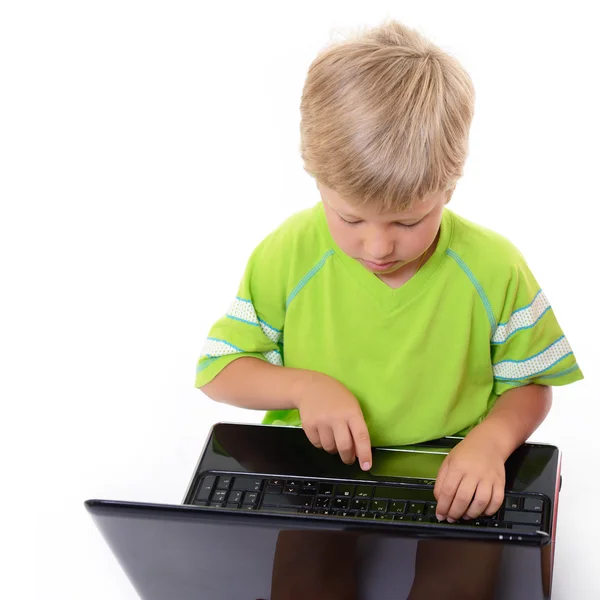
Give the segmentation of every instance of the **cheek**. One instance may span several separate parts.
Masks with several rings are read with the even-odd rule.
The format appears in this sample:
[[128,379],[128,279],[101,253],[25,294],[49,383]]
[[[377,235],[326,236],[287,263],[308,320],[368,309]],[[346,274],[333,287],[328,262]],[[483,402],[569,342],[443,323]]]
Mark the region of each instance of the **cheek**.
[[351,231],[350,228],[342,223],[337,223],[329,221],[329,226],[330,232],[337,245],[345,252],[355,247],[356,248],[358,236]]
[[433,226],[428,226],[424,232],[422,238],[424,245],[429,246],[434,240],[437,234],[439,227]]
[[424,249],[429,247],[434,241],[436,237],[439,230],[439,224],[434,223],[434,224],[428,226],[422,234],[421,239],[421,244]]
[[437,233],[437,229],[431,226],[415,233],[408,238],[405,248],[406,253],[415,256],[425,251],[433,242]]

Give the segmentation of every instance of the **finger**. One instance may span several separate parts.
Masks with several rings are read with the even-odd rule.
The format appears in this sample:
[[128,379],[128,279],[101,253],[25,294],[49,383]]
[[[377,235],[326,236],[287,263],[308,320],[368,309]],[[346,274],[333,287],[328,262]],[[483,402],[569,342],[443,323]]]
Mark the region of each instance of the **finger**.
[[354,443],[348,425],[345,421],[343,421],[334,425],[333,430],[337,450],[343,462],[347,464],[351,464],[355,461]]
[[304,427],[305,434],[313,446],[318,447],[316,448],[322,449],[322,446],[318,432],[318,430],[314,427]]
[[372,464],[372,454],[370,438],[367,426],[361,414],[361,416],[350,420],[348,424],[353,439],[356,458],[358,458],[360,467],[366,471],[370,469]]
[[435,482],[433,493],[437,501],[441,494],[441,490],[446,476],[448,471],[448,462],[445,458],[438,472],[436,479],[436,484]]
[[320,427],[319,426],[318,431],[321,443],[324,450],[332,454],[337,452],[334,435],[332,430],[329,425],[324,425]]
[[461,472],[451,470],[449,463],[446,467],[446,472],[443,481],[440,485],[437,497],[436,517],[440,520],[445,520],[448,516],[449,510],[454,500],[457,490],[461,483],[463,476]]
[[475,479],[464,477],[457,489],[451,505],[448,511],[447,520],[450,522],[454,522],[462,517],[473,500],[478,481]]
[[504,502],[504,496],[505,488],[504,483],[498,483],[493,485],[492,494],[491,499],[484,513],[488,516],[494,515],[502,506]]
[[473,499],[467,510],[463,516],[464,519],[473,519],[479,517],[486,509],[490,503],[492,496],[493,485],[488,482],[479,482],[476,489]]

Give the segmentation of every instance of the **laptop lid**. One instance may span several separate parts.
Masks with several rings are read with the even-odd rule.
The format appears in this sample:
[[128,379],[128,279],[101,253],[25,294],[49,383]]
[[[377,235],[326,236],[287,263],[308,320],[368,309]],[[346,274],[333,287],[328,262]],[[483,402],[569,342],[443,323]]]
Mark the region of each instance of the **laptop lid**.
[[326,598],[330,600],[354,600],[410,599],[493,598],[497,600],[547,600],[550,596],[550,546],[458,539],[417,538],[404,529],[389,531],[373,523],[352,525],[314,520],[289,519],[267,515],[227,514],[194,507],[89,500],[84,504],[142,600],[247,600]]

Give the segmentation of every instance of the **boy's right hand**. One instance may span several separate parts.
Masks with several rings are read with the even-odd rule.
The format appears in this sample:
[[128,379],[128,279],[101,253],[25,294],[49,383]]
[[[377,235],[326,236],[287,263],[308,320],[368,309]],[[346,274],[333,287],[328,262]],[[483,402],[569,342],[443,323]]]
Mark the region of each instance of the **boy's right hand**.
[[322,448],[330,453],[338,453],[345,464],[352,464],[357,457],[361,468],[368,471],[371,467],[372,459],[369,433],[358,401],[345,386],[333,378],[319,372],[307,372],[298,390],[296,404],[299,411],[303,429],[311,443],[318,448]]

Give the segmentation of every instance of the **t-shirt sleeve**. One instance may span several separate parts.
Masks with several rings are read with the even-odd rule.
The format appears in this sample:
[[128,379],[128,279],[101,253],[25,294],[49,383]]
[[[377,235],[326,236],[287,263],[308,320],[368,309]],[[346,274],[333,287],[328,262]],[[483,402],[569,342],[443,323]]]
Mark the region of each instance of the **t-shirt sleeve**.
[[227,365],[237,358],[246,356],[255,357],[279,366],[283,365],[283,326],[285,314],[285,296],[284,283],[279,276],[280,268],[275,268],[270,259],[264,241],[253,253],[248,262],[236,296],[233,300],[227,312],[211,328],[196,367],[196,387],[201,387],[209,382]]
[[500,317],[491,340],[491,351],[494,381],[494,392],[499,395],[515,387],[532,384],[547,385],[565,385],[582,379],[583,375],[578,365],[573,351],[558,322],[552,306],[530,270],[524,259],[519,255],[512,267],[510,276],[506,286]]

